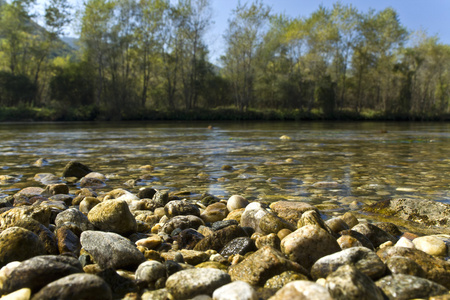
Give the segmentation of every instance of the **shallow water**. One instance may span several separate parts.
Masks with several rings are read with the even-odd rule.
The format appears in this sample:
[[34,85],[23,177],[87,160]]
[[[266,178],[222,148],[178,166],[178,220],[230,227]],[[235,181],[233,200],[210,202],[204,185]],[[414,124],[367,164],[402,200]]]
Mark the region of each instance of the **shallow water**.
[[[241,194],[250,199],[258,199],[266,201],[287,200],[308,201],[314,203],[334,203],[343,207],[355,201],[365,203],[396,197],[415,197],[450,203],[450,123],[382,123],[280,122],[212,123],[214,129],[208,129],[208,123],[169,122],[146,122],[142,123],[52,123],[0,124],[0,197],[13,194],[19,189],[28,186],[45,186],[34,179],[36,173],[53,173],[59,177],[65,164],[71,160],[77,160],[108,177],[108,189],[120,187],[135,191],[144,186],[175,191],[185,190],[197,193],[210,193],[217,196],[227,197],[233,194]],[[150,175],[133,187],[124,185],[127,180],[140,178],[144,174]],[[47,158],[49,165],[40,167],[32,166],[40,158]],[[155,170],[148,172],[138,168],[144,165],[151,165]],[[288,135],[290,140],[280,140],[281,135]],[[222,170],[225,165],[231,166],[232,170]],[[316,184],[324,181],[332,184]],[[72,185],[72,192],[77,187]]]

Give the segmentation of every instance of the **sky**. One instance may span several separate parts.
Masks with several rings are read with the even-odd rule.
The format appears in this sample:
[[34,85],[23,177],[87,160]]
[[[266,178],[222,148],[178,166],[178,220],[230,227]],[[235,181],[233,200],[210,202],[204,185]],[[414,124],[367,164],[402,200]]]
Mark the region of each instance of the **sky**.
[[[390,6],[398,13],[401,24],[409,30],[414,31],[424,30],[429,36],[438,36],[441,43],[450,44],[450,0],[341,0],[342,5],[351,4],[360,11],[367,12],[370,8],[380,11]],[[212,4],[212,19],[214,23],[211,26],[205,40],[209,47],[211,61],[214,63],[219,63],[218,59],[224,52],[224,46],[223,35],[227,28],[228,20],[231,16],[232,10],[237,6],[238,0],[211,0]],[[321,4],[326,7],[331,8],[337,0],[262,0],[262,2],[272,8],[272,12],[277,13],[283,13],[289,17],[309,17]],[[81,6],[82,0],[68,0],[77,7]],[[37,0],[42,7],[49,0]],[[241,0],[241,3],[249,2],[251,1]],[[178,2],[175,0],[171,0],[171,2]]]

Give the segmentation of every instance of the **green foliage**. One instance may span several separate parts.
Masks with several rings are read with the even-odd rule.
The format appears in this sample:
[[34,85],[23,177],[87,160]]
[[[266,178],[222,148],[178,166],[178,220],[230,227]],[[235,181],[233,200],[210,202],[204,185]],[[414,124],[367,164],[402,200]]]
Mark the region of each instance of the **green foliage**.
[[[78,49],[73,49],[59,41],[59,36],[72,21],[71,10],[68,0],[48,0],[42,17],[32,14],[33,0],[16,0],[7,2],[0,1],[0,120],[20,119],[49,120],[129,120],[133,119],[240,120],[354,119],[431,120],[448,118],[450,113],[450,46],[440,43],[437,38],[418,33],[409,36],[394,9],[358,11],[355,7],[338,2],[331,8],[320,6],[311,16],[294,18],[272,14],[270,8],[259,0],[237,5],[231,16],[225,36],[225,54],[221,59],[223,67],[215,66],[208,61],[208,49],[205,38],[212,16],[210,0],[86,0],[77,20],[80,37]],[[38,18],[46,22],[41,28],[33,21]]]

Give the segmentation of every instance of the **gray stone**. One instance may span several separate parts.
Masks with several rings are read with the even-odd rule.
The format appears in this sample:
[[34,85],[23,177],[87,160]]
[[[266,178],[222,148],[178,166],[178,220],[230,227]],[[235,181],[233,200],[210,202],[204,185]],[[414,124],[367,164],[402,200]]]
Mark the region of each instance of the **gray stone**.
[[55,221],[55,226],[60,227],[67,223],[71,223],[76,225],[78,227],[83,231],[89,230],[93,230],[95,228],[94,227],[88,219],[83,213],[78,210],[74,208],[70,208],[62,212],[57,215]]
[[169,196],[168,192],[160,191],[156,191],[156,193],[154,194],[152,199],[148,200],[145,201],[145,207],[146,209],[154,211],[156,208],[163,207],[169,202]]
[[0,268],[11,262],[16,261],[21,261],[35,256],[42,255],[46,255],[45,245],[39,238],[36,234],[26,229],[19,227],[10,227],[2,232],[0,235]]
[[349,228],[349,227],[345,221],[341,218],[339,217],[335,217],[325,221],[325,223],[334,233],[338,233],[344,230],[348,230]]
[[417,277],[411,275],[399,274],[394,274],[396,275],[387,276],[377,281],[376,284],[385,294],[389,299],[402,300],[412,299],[419,298],[427,298],[432,296],[436,296],[445,294],[449,292],[449,290],[443,286],[432,281],[423,278]]
[[333,298],[337,300],[358,300],[362,299],[367,300],[384,300],[383,296],[381,292],[370,278],[353,266],[345,265],[340,267],[334,272],[327,276],[326,281],[326,287]]
[[265,246],[247,257],[241,262],[230,267],[228,272],[230,275],[233,281],[240,280],[244,281],[252,285],[262,285],[270,278],[276,275],[278,275],[286,271],[293,271],[308,276],[308,272],[303,267],[296,263],[285,258],[281,252],[269,246]]
[[146,261],[141,264],[140,264],[135,273],[136,279],[136,280],[141,281],[148,283],[156,282],[158,279],[166,277],[166,269],[165,265],[157,261]]
[[338,242],[340,245],[342,249],[348,248],[356,246],[362,246],[367,248],[371,250],[375,250],[375,248],[371,241],[364,235],[356,231],[352,230],[345,230],[340,232],[341,236],[341,237],[338,238]]
[[44,255],[42,256],[37,256],[24,261],[12,271],[11,275],[3,282],[3,293],[9,293],[22,288],[29,288],[34,292],[36,292],[46,285],[65,276],[76,273],[83,273],[82,267],[76,258],[67,256]]
[[341,251],[341,249],[334,238],[322,228],[312,225],[307,225],[300,228],[288,235],[281,241],[281,250],[289,259],[298,263],[309,270],[314,263],[320,258],[333,253]]
[[201,268],[197,269],[191,269],[179,271],[168,278],[166,282],[166,288],[173,297],[175,299],[188,299],[194,297],[194,296],[203,294],[212,295],[215,290],[222,286],[231,282],[230,276],[225,272],[217,269],[205,268]]
[[89,274],[72,274],[55,281],[47,285],[31,298],[34,300],[51,300],[55,299],[76,300],[82,299],[99,300],[108,300],[112,299],[112,293],[110,288],[103,279],[95,275]]
[[242,281],[235,281],[225,285],[215,290],[213,294],[213,299],[216,300],[258,300],[257,294],[253,287],[247,283]]
[[144,255],[127,239],[115,233],[92,231],[84,231],[81,235],[81,245],[93,258],[96,263],[102,268],[114,268],[116,269],[130,267],[136,267],[145,260]]
[[355,247],[347,249],[341,251],[321,258],[315,262],[311,269],[311,276],[316,280],[319,278],[324,278],[342,266],[349,265],[356,267],[359,271],[373,279],[377,279],[383,276],[385,272],[386,266],[377,255],[376,253],[364,247]]
[[103,231],[114,232],[123,235],[129,235],[137,231],[137,225],[136,221],[129,208],[126,201],[122,200],[108,200],[100,203],[95,206],[89,211],[88,216],[89,221],[96,227]]
[[326,288],[314,282],[303,280],[294,281],[287,284],[277,292],[274,296],[270,297],[269,300],[284,300],[288,299],[297,300],[333,300],[330,294]]

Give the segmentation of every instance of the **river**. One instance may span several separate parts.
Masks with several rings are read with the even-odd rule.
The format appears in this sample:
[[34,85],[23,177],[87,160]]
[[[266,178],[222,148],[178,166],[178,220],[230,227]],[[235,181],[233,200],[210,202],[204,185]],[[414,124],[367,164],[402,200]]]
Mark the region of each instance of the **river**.
[[[76,160],[107,176],[107,189],[120,187],[135,191],[142,187],[147,186],[174,191],[188,191],[199,194],[208,193],[225,198],[234,194],[240,194],[251,200],[273,201],[282,200],[307,201],[314,204],[328,203],[343,207],[398,197],[423,198],[450,203],[450,123],[320,122],[244,122],[240,123],[156,122],[133,122],[125,123],[0,123],[0,198],[13,194],[21,188],[29,186],[44,186],[35,175],[41,173],[51,173],[59,177],[65,164],[71,160]],[[45,158],[49,164],[38,167],[32,164],[40,158]],[[154,170],[139,168],[150,164]],[[71,190],[76,190],[78,184],[72,183]]]

